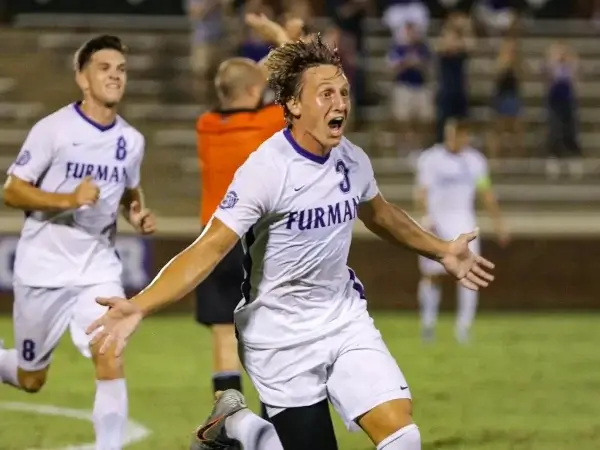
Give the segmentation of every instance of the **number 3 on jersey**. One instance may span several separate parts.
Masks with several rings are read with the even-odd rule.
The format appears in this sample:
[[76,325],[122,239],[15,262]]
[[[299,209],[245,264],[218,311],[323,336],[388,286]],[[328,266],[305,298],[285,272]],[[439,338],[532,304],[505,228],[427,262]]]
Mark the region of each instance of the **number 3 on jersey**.
[[117,143],[116,152],[115,156],[117,160],[122,161],[126,158],[127,154],[126,141],[122,135],[118,139]]
[[343,181],[339,185],[340,189],[343,193],[347,193],[351,190],[351,186],[348,174],[349,174],[349,171],[345,164],[342,160],[336,160],[336,172],[343,175]]

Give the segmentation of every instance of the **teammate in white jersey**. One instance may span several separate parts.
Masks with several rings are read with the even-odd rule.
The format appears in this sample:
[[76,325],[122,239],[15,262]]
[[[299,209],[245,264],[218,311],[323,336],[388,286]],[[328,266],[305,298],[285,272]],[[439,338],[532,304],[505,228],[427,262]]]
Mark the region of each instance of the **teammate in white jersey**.
[[98,296],[124,296],[121,278],[122,266],[114,246],[117,216],[120,210],[137,231],[143,234],[153,233],[155,226],[153,215],[145,208],[140,183],[140,168],[144,152],[144,137],[116,114],[116,110],[124,92],[127,79],[126,73],[125,48],[117,36],[100,36],[85,43],[75,55],[76,81],[83,94],[83,101],[66,106],[39,121],[30,131],[14,164],[10,167],[4,190],[4,201],[8,206],[25,211],[26,218],[17,248],[14,271],[14,302],[13,306],[15,349],[0,349],[0,381],[28,392],[38,392],[46,381],[53,351],[68,327],[73,341],[84,356],[93,358],[96,380],[96,392],[93,414],[97,450],[121,450],[128,414],[128,401],[122,359],[112,351],[99,354],[99,345],[91,345],[86,329],[94,320],[103,315],[107,308],[96,303]]
[[[284,110],[289,126],[263,143],[240,168],[219,208],[199,238],[170,262],[147,288],[130,301],[118,298],[100,299],[99,303],[113,307],[87,331],[103,330],[94,339],[106,339],[103,346],[122,348],[144,316],[183,297],[202,281],[243,236],[246,253],[246,279],[242,287],[243,298],[235,312],[243,364],[267,408],[285,450],[338,449],[328,406],[329,399],[351,430],[360,426],[380,450],[416,450],[421,448],[419,428],[412,421],[411,393],[403,375],[367,311],[364,288],[347,263],[354,223],[359,219],[374,233],[391,242],[439,261],[469,289],[485,287],[494,278],[486,271],[494,265],[469,250],[468,243],[477,237],[475,231],[452,241],[443,240],[424,230],[401,209],[387,202],[379,192],[367,154],[342,136],[350,111],[350,88],[336,52],[316,38],[303,42],[289,43],[272,50],[267,61],[270,84]],[[245,411],[243,401],[228,395],[197,433],[199,444],[193,448],[216,449],[226,439],[237,435],[236,415]],[[244,450],[258,448],[241,441]]]
[[[475,149],[469,146],[469,128],[465,121],[449,121],[445,128],[445,142],[428,149],[420,155],[417,166],[415,196],[416,209],[423,214],[422,225],[430,231],[445,239],[451,239],[476,227],[476,198],[480,197],[493,221],[500,245],[505,245],[508,241],[508,235],[501,218],[500,209],[492,188],[487,163],[485,156]],[[418,296],[421,309],[422,337],[426,341],[432,341],[434,334],[441,294],[441,281],[446,272],[443,266],[437,262],[423,257],[418,257],[421,276],[418,288]],[[455,330],[456,339],[463,344],[467,341],[476,310],[478,298],[478,293],[458,284],[457,289],[458,311]],[[479,253],[479,239],[470,242],[471,249],[475,252]]]

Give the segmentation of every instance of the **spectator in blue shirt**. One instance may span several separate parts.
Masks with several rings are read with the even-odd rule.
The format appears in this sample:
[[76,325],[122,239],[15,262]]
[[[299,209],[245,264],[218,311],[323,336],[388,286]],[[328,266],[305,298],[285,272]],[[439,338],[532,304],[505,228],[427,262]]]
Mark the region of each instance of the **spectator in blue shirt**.
[[428,83],[432,57],[429,46],[423,38],[415,24],[409,23],[405,25],[404,42],[394,44],[390,50],[388,60],[395,77],[395,83],[392,98],[392,111],[395,118],[399,123],[400,142],[409,146],[409,150],[420,148],[425,144],[417,135],[423,135],[431,124],[433,117],[432,101],[430,87]]

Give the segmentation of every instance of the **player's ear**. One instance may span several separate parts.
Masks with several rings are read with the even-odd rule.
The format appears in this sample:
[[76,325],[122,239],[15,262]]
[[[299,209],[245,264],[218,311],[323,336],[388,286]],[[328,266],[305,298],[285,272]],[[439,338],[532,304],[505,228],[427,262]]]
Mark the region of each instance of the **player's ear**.
[[301,114],[301,106],[297,98],[293,98],[289,100],[288,100],[286,104],[287,108],[292,115],[298,118]]
[[84,74],[84,72],[79,70],[75,70],[75,80],[79,88],[83,91],[87,90],[89,88],[89,84],[87,79]]

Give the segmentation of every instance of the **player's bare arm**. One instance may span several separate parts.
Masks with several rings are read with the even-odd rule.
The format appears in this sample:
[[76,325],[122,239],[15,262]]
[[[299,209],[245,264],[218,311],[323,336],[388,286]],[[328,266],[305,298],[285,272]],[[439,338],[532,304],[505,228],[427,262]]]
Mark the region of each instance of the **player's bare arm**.
[[97,202],[100,193],[99,189],[90,177],[85,178],[79,186],[71,193],[61,193],[47,192],[40,189],[28,182],[13,175],[9,175],[3,187],[3,197],[5,205],[10,207],[27,211],[61,211],[73,209],[83,206],[92,206]]
[[429,231],[433,231],[431,223],[427,213],[428,210],[427,205],[427,188],[423,186],[416,186],[414,190],[413,197],[414,207],[418,217],[420,217],[420,225],[425,229]]
[[503,220],[500,207],[496,195],[488,182],[487,184],[479,185],[478,194],[484,207],[492,220],[498,241],[501,245],[507,245],[510,239],[507,229]]
[[105,299],[99,299],[98,303],[112,307],[110,311],[91,325],[88,329],[88,334],[103,326],[102,330],[95,335],[92,344],[104,340],[100,353],[108,349],[116,342],[116,353],[120,354],[128,338],[135,330],[142,318],[168,305],[181,299],[190,292],[208,276],[217,265],[235,245],[239,239],[238,235],[215,217],[197,240],[173,258],[147,287],[129,301],[117,298]]
[[134,188],[126,188],[121,199],[121,211],[126,220],[133,226],[135,230],[142,234],[153,234],[156,230],[156,220],[154,214],[146,207],[144,194],[142,188],[139,186]]
[[372,200],[361,204],[359,211],[359,217],[370,231],[389,242],[412,250],[424,256],[441,262],[449,273],[456,277],[462,285],[470,289],[477,290],[481,287],[485,287],[495,278],[487,271],[494,268],[493,264],[480,256],[472,253],[467,244],[478,236],[477,230],[468,234],[464,234],[452,241],[443,240],[425,230],[402,209],[386,201],[381,194],[377,194]]
[[406,247],[432,259],[440,260],[447,251],[450,243],[441,239],[425,230],[403,210],[385,200],[382,195],[378,194],[371,201],[360,204],[359,217],[368,229],[386,241]]

